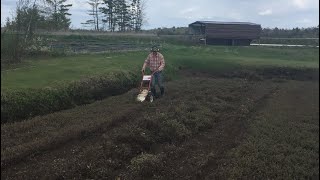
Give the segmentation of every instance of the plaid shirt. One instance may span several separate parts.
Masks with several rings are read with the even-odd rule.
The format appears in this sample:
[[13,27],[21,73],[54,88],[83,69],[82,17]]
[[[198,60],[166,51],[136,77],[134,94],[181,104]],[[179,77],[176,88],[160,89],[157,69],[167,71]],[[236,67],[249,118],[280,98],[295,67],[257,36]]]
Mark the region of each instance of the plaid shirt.
[[145,61],[146,65],[150,68],[151,71],[161,70],[160,71],[164,69],[165,63],[164,58],[162,54],[158,52],[156,56],[153,55],[153,53],[151,53],[148,55],[146,60]]

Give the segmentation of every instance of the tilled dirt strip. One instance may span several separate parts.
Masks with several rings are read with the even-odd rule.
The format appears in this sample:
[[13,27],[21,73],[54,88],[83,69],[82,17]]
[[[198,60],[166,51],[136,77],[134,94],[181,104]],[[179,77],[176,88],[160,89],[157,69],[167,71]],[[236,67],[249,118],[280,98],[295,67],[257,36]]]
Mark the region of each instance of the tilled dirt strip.
[[[69,110],[63,111],[45,116],[33,118],[33,119],[11,124],[2,125],[1,130],[1,168],[5,169],[8,165],[13,164],[23,158],[30,155],[39,154],[45,151],[57,148],[73,141],[74,140],[84,138],[96,132],[100,131],[104,128],[110,128],[127,119],[130,115],[134,114],[140,110],[142,105],[134,102],[132,99],[125,99],[128,97],[110,97],[108,102],[103,102],[103,101],[88,105],[79,107]],[[122,113],[116,113],[119,107],[111,106],[119,100],[120,101],[119,105],[123,108]]]
[[[165,179],[171,177],[186,179],[190,178],[203,177],[206,172],[216,169],[221,166],[220,161],[228,150],[235,146],[245,130],[245,119],[255,107],[256,103],[275,89],[277,84],[269,82],[251,82],[241,79],[215,79],[201,77],[203,78],[190,78],[177,82],[168,83],[167,93],[165,97],[151,104],[147,103],[133,103],[135,92],[130,92],[124,95],[110,98],[100,102],[47,116],[41,117],[25,122],[1,127],[1,143],[2,147],[1,154],[1,177],[7,179],[36,179],[49,178],[80,179],[95,178],[93,179],[123,177],[127,179],[134,178],[144,178]],[[36,138],[49,140],[37,146]],[[55,137],[61,137],[59,146],[55,146]],[[23,148],[30,142],[36,144],[30,148]],[[23,140],[18,140],[23,136],[32,133]],[[79,132],[72,138],[68,135]],[[41,130],[42,127],[49,132]],[[220,173],[215,174],[221,178]]]
[[241,144],[229,153],[229,165],[224,168],[224,173],[229,175],[230,179],[319,179],[319,82],[303,81],[288,81],[279,85],[279,88],[263,105],[252,117],[248,119],[249,129],[248,134]]
[[[227,152],[238,145],[246,132],[246,119],[253,115],[261,106],[265,101],[277,89],[277,85],[269,82],[263,83],[256,82],[254,83],[249,83],[236,90],[225,91],[226,94],[217,93],[216,96],[225,98],[232,102],[234,109],[230,110],[230,107],[219,111],[219,115],[212,119],[213,126],[196,134],[191,138],[179,143],[165,144],[155,150],[153,155],[155,158],[139,163],[140,167],[133,167],[135,161],[131,160],[131,164],[124,170],[120,176],[124,179],[183,179],[225,179],[229,176],[220,170],[224,167],[228,165],[227,156]],[[145,156],[142,154],[139,158]],[[149,171],[153,172],[152,174],[148,173]],[[137,156],[133,159],[136,160]],[[236,96],[241,94],[241,96]]]

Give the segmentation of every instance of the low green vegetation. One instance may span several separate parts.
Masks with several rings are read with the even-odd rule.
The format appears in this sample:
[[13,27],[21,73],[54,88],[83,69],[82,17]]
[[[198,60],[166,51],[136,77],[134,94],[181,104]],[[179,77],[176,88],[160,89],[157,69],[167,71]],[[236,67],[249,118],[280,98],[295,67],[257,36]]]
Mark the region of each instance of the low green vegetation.
[[[229,139],[232,143],[238,134],[228,135],[229,127],[237,131],[237,123],[234,125],[229,122],[242,122],[238,120],[245,117],[258,99],[275,87],[269,83],[252,82],[241,79],[237,79],[186,77],[178,81],[176,80],[167,83],[168,95],[152,103],[140,103],[135,101],[135,89],[119,96],[112,97],[83,106],[76,107],[72,109],[34,118],[20,123],[4,124],[1,129],[2,145],[1,161],[4,169],[3,173],[8,172],[7,177],[18,178],[22,174],[16,173],[10,175],[10,164],[15,161],[26,160],[27,164],[33,164],[33,169],[22,172],[23,176],[34,177],[38,174],[34,171],[44,171],[44,176],[52,177],[63,173],[65,178],[69,179],[73,176],[82,176],[78,179],[98,179],[102,177],[112,179],[122,171],[124,177],[120,179],[152,179],[153,175],[160,175],[163,179],[178,178],[176,174],[185,163],[176,163],[178,155],[183,153],[183,158],[187,158],[191,150],[198,150],[203,154],[208,155],[209,148],[204,148],[204,144],[211,146],[213,151],[217,154],[222,145],[230,143]],[[37,152],[58,152],[61,159],[61,151],[55,151],[56,146],[67,146],[68,150],[75,152],[63,157],[67,160],[58,165],[53,165],[55,156],[43,153],[43,159],[39,162],[37,154],[33,163],[25,158]],[[214,143],[195,144],[191,141],[205,131],[220,132],[226,136],[219,136],[221,143],[210,141]],[[192,158],[193,172],[195,172],[203,162]],[[183,142],[190,142],[198,148],[180,147]],[[179,174],[183,177],[187,177],[191,173],[184,169],[184,174]],[[72,145],[74,139],[79,139],[76,144]],[[39,167],[42,163],[48,163],[48,165]],[[196,96],[191,96],[193,92],[197,92]],[[89,163],[92,168],[85,168]],[[211,138],[216,137],[212,134]],[[74,168],[65,168],[70,166]]]
[[108,54],[95,54],[60,57],[55,58],[34,60],[28,61],[11,69],[3,70],[1,76],[2,83],[1,86],[3,90],[8,89],[35,88],[41,88],[50,86],[52,87],[62,82],[66,82],[74,80],[78,80],[93,76],[108,74],[113,72],[122,71],[129,71],[138,70],[137,67],[139,58],[144,55],[141,53],[126,53],[122,54],[110,53]]
[[[90,178],[110,177],[112,179],[119,177],[126,179],[134,178],[185,179],[192,177],[199,179],[234,179],[239,178],[248,179],[277,179],[314,178],[319,176],[319,144],[319,87],[319,48],[285,47],[238,47],[173,45],[162,41],[161,50],[166,60],[165,77],[167,81],[174,80],[166,84],[168,95],[152,103],[143,104],[135,102],[137,90],[132,90],[120,96],[110,97],[121,94],[139,86],[141,66],[148,53],[148,48],[140,50],[81,54],[75,53],[59,57],[40,57],[27,60],[19,64],[9,65],[1,69],[1,123],[7,123],[2,126],[2,162],[4,166],[3,177],[36,177],[40,171],[51,173],[46,176]],[[16,173],[21,160],[27,164],[33,164],[32,168]],[[63,153],[72,150],[72,154],[65,154],[66,161],[54,161],[62,154],[55,149],[58,145]],[[71,44],[79,36],[74,36],[64,42]],[[69,148],[72,142],[72,147],[79,147],[78,151]],[[23,120],[30,119],[20,123],[10,123]],[[52,113],[58,111],[71,108],[71,110]],[[101,38],[92,43],[102,42]],[[146,41],[143,45],[151,43]]]
[[163,179],[215,179],[268,179],[316,179],[319,175],[318,155],[319,149],[319,83],[310,81],[284,81],[279,83],[272,80],[256,81],[250,81],[240,78],[216,78],[193,76],[187,76],[179,80],[174,80],[167,83],[168,95],[152,103],[141,103],[134,101],[137,90],[132,90],[127,93],[68,110],[37,117],[24,122],[1,125],[1,146],[2,150],[1,159],[3,176],[18,179],[22,177],[29,177],[36,178],[41,171],[43,176],[52,178],[63,177],[70,179],[76,177],[80,179],[98,179],[102,177],[110,179]]
[[[126,89],[138,87],[141,66],[148,53],[148,49],[141,51],[97,53],[71,55],[63,57],[49,58],[39,58],[30,60],[12,67],[7,67],[1,71],[1,102],[3,106],[2,111],[3,122],[10,122],[19,119],[23,119],[59,110],[73,107],[84,103],[88,103],[108,96],[108,77],[113,74],[129,74],[125,90]],[[228,47],[206,46],[187,46],[171,45],[163,43],[161,48],[166,60],[165,79],[169,80],[177,78],[177,72],[181,69],[189,69],[207,72],[213,75],[232,77],[242,77],[252,79],[260,79],[264,76],[271,76],[287,77],[294,79],[308,75],[308,79],[312,79],[316,78],[318,74],[319,58],[319,48],[276,48],[254,47]],[[58,97],[61,92],[62,101],[50,100],[52,97]],[[79,101],[75,102],[74,98],[78,96],[82,94]],[[87,82],[90,78],[93,82]],[[119,89],[118,93],[124,92]],[[119,83],[122,79],[118,78]]]
[[[227,47],[175,46],[164,44],[162,50],[166,60],[167,66],[166,71],[172,72],[176,70],[180,67],[207,70],[211,71],[212,73],[229,69],[236,70],[242,68],[255,68],[276,67],[299,68],[313,68],[318,69],[319,63],[319,48],[293,48],[239,47]],[[49,86],[54,86],[62,82],[66,82],[80,79],[91,76],[96,76],[106,74],[117,71],[127,71],[139,73],[143,62],[149,51],[139,51],[137,52],[103,53],[101,54],[89,54],[52,58],[38,58],[38,60],[30,60],[13,68],[7,69],[1,71],[1,85],[2,91],[10,90],[16,90],[22,88],[41,88]]]
[[260,179],[317,179],[319,176],[319,82],[304,82],[290,81],[281,85],[278,90],[273,93],[270,98],[266,100],[260,109],[256,112],[254,116],[248,119],[248,129],[247,136],[240,145],[229,152],[230,161],[230,165],[225,169],[224,174],[229,174],[232,179],[243,177],[254,177]]

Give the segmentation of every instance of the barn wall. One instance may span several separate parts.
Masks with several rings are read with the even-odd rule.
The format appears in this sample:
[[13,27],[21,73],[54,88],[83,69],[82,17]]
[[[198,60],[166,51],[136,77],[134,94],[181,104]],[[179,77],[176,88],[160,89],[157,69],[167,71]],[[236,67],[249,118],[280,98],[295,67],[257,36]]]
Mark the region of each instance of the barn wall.
[[205,43],[209,45],[220,45],[241,46],[246,46],[250,45],[251,41],[254,39],[259,39],[260,37],[261,30],[261,26],[257,24],[249,23],[211,23],[197,22],[189,25],[189,30],[190,34],[195,35],[202,35],[206,38],[206,42]]
[[261,26],[259,25],[250,25],[242,24],[238,25],[230,24],[206,24],[206,36],[209,38],[214,38],[241,39],[259,39],[261,30]]
[[199,26],[198,24],[197,26],[189,25],[189,34],[198,35],[205,35],[205,25]]
[[250,39],[231,39],[215,38],[207,38],[206,40],[206,44],[209,45],[216,45],[233,46],[249,46],[252,40]]

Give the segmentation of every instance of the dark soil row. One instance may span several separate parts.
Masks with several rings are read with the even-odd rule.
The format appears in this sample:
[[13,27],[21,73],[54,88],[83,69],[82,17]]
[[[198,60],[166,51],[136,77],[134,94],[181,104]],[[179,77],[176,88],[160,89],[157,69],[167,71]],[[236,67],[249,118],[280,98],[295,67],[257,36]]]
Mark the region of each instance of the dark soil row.
[[[272,82],[250,81],[243,79],[228,79],[192,78],[169,82],[166,96],[152,103],[140,103],[134,102],[136,91],[131,91],[123,95],[113,97],[85,106],[41,117],[34,118],[24,122],[4,125],[1,130],[1,160],[2,178],[27,179],[99,179],[103,178],[112,179],[119,177],[126,179],[195,179],[199,177],[205,177],[207,165],[213,171],[218,170],[221,164],[226,152],[237,144],[246,128],[246,118],[255,108],[256,104],[277,87]],[[200,148],[194,151],[197,147],[197,141]],[[222,177],[217,171],[216,176]]]

